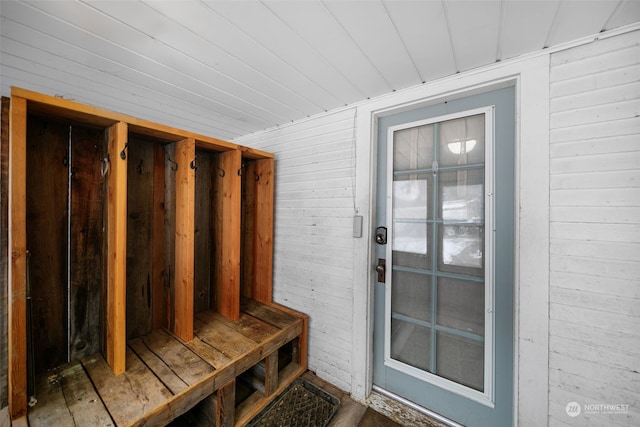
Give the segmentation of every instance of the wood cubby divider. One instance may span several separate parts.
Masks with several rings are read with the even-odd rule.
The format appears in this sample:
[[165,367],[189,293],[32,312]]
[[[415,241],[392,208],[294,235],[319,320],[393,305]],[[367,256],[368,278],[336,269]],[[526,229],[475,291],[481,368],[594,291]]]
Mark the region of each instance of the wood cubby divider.
[[126,368],[126,294],[127,220],[127,159],[120,156],[127,142],[127,124],[123,122],[118,122],[108,128],[107,133],[109,161],[109,168],[107,182],[107,223],[106,302],[106,337],[105,348],[106,360],[116,375],[123,373]]
[[192,137],[176,142],[175,162],[177,163],[175,194],[176,203],[175,248],[175,287],[174,292],[175,303],[174,307],[175,319],[174,333],[183,340],[190,342],[193,338],[193,307],[194,301],[193,297],[194,285],[194,214],[195,192],[195,170],[190,166],[195,158],[195,141]]
[[9,389],[8,400],[10,415],[13,420],[27,415],[27,371],[26,302],[27,270],[26,213],[26,166],[27,148],[25,143],[27,134],[27,103],[25,99],[12,97],[10,101],[10,110],[9,175],[9,189],[8,202],[9,218],[8,229],[9,251],[8,276],[9,280],[8,299],[8,385]]
[[253,181],[255,196],[255,207],[252,213],[255,231],[254,230],[253,265],[252,298],[263,303],[272,303],[272,297],[273,250],[274,180],[274,159],[255,160],[255,177]]
[[240,234],[241,166],[242,162],[240,150],[234,150],[221,153],[218,157],[217,169],[223,172],[216,175],[215,186],[215,201],[220,210],[215,214],[215,235],[216,257],[215,261],[216,271],[212,296],[212,306],[222,315],[232,320],[238,320],[240,313]]

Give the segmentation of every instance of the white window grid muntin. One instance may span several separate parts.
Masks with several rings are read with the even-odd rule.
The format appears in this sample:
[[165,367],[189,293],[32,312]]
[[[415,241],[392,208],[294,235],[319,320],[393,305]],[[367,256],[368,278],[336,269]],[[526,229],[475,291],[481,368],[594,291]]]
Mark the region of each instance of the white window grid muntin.
[[393,178],[394,132],[406,129],[482,114],[485,120],[485,175],[484,190],[485,242],[484,246],[485,262],[485,304],[484,369],[484,387],[482,392],[391,358],[391,312],[392,270],[388,272],[385,285],[384,354],[384,364],[389,367],[489,407],[495,407],[494,385],[495,381],[494,302],[494,259],[495,221],[494,190],[495,186],[494,163],[494,106],[478,108],[388,127],[387,133],[387,189],[386,202],[387,220],[390,225],[387,233],[386,260],[392,260],[393,243],[393,225],[392,221],[393,203]]

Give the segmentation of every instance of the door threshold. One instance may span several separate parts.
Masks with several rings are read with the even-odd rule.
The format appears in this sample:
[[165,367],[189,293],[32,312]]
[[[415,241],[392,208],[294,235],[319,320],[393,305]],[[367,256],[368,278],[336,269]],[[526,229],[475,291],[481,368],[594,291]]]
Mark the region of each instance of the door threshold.
[[[432,419],[440,424],[433,423],[433,427],[441,425],[451,427],[464,427],[464,426],[439,414],[432,411],[406,399],[382,388],[376,385],[373,385],[373,391],[379,394],[383,397],[399,403],[415,411]],[[388,402],[385,401],[381,404],[382,408],[378,408],[374,407],[374,409],[378,410],[383,413],[393,411],[389,406]],[[371,406],[371,395],[367,400],[368,407]]]

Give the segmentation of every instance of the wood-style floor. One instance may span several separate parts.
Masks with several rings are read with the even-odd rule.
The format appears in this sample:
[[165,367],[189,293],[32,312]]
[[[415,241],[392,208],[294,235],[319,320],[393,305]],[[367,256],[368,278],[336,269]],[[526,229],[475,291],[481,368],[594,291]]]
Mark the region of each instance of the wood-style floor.
[[[37,403],[29,409],[28,419],[30,426],[104,426],[165,425],[208,398],[213,406],[228,402],[235,404],[216,410],[219,425],[242,424],[250,419],[305,369],[300,360],[298,339],[303,335],[304,319],[269,305],[247,300],[242,302],[242,312],[239,321],[231,321],[214,312],[208,311],[197,314],[195,320],[195,338],[187,344],[166,330],[154,330],[148,335],[130,340],[127,347],[126,373],[116,376],[99,353],[64,365],[38,376],[36,391]],[[238,406],[234,379],[244,375],[253,386]]]

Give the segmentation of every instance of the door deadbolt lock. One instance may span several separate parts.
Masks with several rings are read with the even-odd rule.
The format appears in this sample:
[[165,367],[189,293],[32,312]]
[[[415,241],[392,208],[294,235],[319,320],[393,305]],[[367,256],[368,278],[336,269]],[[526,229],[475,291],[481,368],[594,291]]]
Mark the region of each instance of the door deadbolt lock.
[[386,244],[387,242],[387,228],[382,226],[376,228],[375,239],[376,243],[382,245]]

